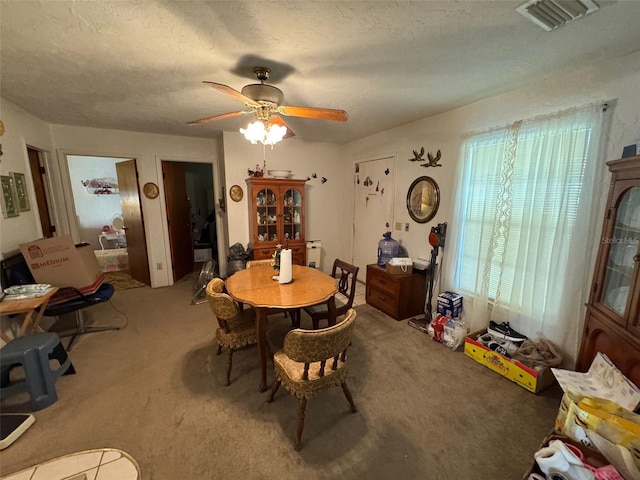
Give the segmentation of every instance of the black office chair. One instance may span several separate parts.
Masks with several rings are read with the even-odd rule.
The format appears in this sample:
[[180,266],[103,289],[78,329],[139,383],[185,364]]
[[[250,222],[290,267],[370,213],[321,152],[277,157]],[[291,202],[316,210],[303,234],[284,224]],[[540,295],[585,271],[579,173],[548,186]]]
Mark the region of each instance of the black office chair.
[[[122,327],[113,325],[95,326],[86,325],[82,314],[82,310],[97,304],[109,301],[115,292],[113,285],[109,283],[103,283],[94,293],[85,295],[75,288],[71,287],[62,287],[53,295],[45,309],[43,316],[54,317],[75,312],[76,328],[58,333],[59,337],[72,336],[65,350],[69,351],[77,336],[88,333],[121,329]],[[21,252],[1,260],[1,280],[3,288],[15,285],[21,285],[37,283],[33,277]],[[64,301],[57,302],[55,298],[64,298]]]

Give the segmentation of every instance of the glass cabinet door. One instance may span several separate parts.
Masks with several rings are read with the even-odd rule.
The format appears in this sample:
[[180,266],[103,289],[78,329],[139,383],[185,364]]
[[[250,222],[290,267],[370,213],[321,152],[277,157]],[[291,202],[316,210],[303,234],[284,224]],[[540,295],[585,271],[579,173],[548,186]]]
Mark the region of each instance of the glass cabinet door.
[[257,216],[256,221],[258,237],[257,236],[257,243],[278,241],[277,228],[277,208],[276,195],[274,191],[268,188],[264,188],[257,192],[255,201],[256,203]]
[[298,240],[303,239],[302,222],[302,196],[300,191],[292,188],[285,191],[283,198],[283,228],[284,240],[294,239]]
[[633,293],[631,288],[634,277],[634,270],[638,263],[638,259],[640,239],[640,187],[634,187],[625,191],[620,198],[614,223],[611,237],[602,239],[609,244],[609,255],[605,267],[604,280],[601,299],[602,303],[622,317],[626,317],[630,306]]

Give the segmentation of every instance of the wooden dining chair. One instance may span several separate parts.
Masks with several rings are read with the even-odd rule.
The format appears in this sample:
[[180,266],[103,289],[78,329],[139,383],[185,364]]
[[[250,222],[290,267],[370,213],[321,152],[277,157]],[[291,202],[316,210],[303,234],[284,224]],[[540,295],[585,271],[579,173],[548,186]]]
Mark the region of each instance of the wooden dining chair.
[[298,420],[294,447],[296,451],[300,450],[307,400],[321,391],[340,384],[349,403],[351,412],[357,411],[346,382],[347,372],[347,349],[351,341],[356,313],[354,309],[349,309],[346,314],[344,320],[334,326],[318,330],[308,330],[296,329],[292,330],[285,336],[283,349],[276,352],[273,357],[276,380],[267,401],[271,403],[281,384],[293,395],[299,398]]
[[[335,297],[336,307],[336,318],[345,315],[348,310],[352,308],[356,290],[356,283],[359,267],[347,263],[337,258],[334,262],[331,275],[338,280],[338,291]],[[327,302],[322,304],[304,307],[305,312],[311,317],[313,329],[318,329],[320,320],[329,320],[329,315]]]
[[217,355],[221,353],[223,348],[227,348],[229,352],[226,375],[226,386],[230,385],[233,352],[247,347],[257,345],[258,341],[254,309],[240,310],[231,297],[224,292],[224,282],[219,278],[214,278],[207,284],[206,293],[211,310],[218,321],[218,327],[216,331],[216,340],[218,344]]

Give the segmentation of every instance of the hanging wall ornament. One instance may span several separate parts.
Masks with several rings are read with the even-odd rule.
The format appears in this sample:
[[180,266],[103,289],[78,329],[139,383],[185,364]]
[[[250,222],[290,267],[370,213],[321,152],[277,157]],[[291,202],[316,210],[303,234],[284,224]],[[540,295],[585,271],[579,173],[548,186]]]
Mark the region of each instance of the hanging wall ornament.
[[317,174],[315,172],[311,174],[312,178],[317,178]]
[[367,176],[363,183],[365,186],[369,186],[373,183],[369,176]]
[[429,162],[420,165],[420,166],[425,167],[441,167],[442,165],[438,163],[440,161],[441,157],[441,152],[442,151],[438,150],[435,157],[429,152],[427,153],[428,161]]
[[323,184],[327,182],[327,179],[324,177],[322,177],[321,180],[321,184]]
[[360,184],[359,175],[358,173],[356,176],[357,180],[357,184]]
[[306,176],[306,180],[309,181],[312,179],[308,176],[307,178]]
[[388,168],[384,171],[385,175],[389,175],[390,171],[390,169]]
[[424,161],[424,159],[422,158],[425,152],[424,147],[421,147],[420,153],[414,149],[413,151],[414,157],[407,160],[413,162],[420,161]]
[[384,188],[382,188],[380,192],[381,198],[383,196],[384,192]]
[[376,192],[379,191],[379,180],[377,183],[376,190],[375,188]]

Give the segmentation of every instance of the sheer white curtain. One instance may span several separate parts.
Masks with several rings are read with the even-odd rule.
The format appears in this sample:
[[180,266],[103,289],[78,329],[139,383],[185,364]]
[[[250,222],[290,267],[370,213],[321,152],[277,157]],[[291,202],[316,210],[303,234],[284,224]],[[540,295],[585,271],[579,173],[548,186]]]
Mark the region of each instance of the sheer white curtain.
[[465,139],[458,164],[456,197],[448,252],[451,278],[456,289],[464,294],[466,318],[473,331],[487,326],[489,320],[509,321],[512,327],[531,338],[544,336],[560,347],[568,365],[572,365],[577,353],[591,278],[592,252],[600,232],[600,202],[604,161],[600,149],[606,118],[601,104],[589,106],[516,123],[507,127],[473,135]]

